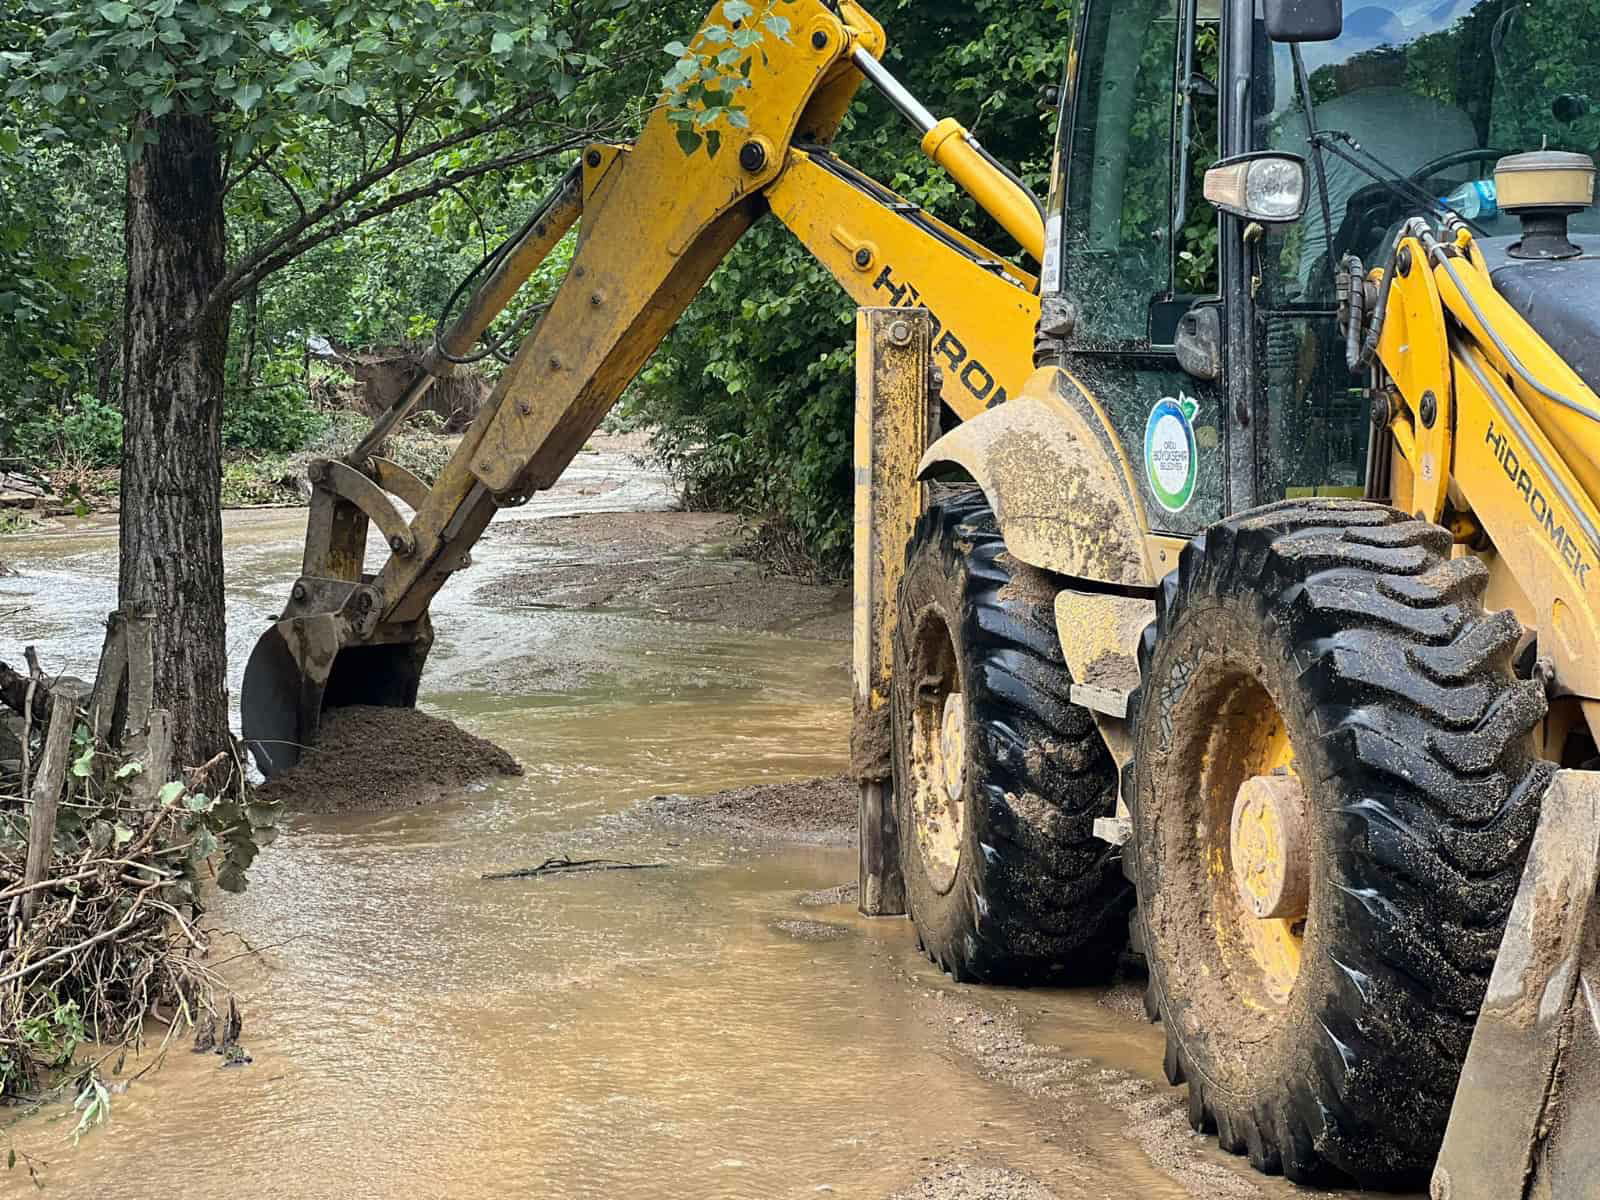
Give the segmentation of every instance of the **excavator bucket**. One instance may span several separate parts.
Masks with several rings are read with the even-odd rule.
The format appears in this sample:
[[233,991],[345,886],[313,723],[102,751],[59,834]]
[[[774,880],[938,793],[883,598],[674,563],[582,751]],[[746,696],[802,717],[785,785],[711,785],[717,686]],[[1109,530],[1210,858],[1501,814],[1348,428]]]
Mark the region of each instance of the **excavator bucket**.
[[1540,822],[1475,1029],[1431,1189],[1434,1200],[1500,1200],[1545,1196],[1557,1200],[1600,1200],[1600,1008],[1600,772],[1560,771],[1543,803]]
[[247,663],[241,693],[241,717],[244,737],[264,775],[271,778],[297,765],[305,749],[316,743],[323,715],[328,710],[347,706],[414,707],[423,670],[433,639],[427,619],[409,628],[406,640],[353,642],[348,622],[339,614],[324,613],[278,621],[260,638]]

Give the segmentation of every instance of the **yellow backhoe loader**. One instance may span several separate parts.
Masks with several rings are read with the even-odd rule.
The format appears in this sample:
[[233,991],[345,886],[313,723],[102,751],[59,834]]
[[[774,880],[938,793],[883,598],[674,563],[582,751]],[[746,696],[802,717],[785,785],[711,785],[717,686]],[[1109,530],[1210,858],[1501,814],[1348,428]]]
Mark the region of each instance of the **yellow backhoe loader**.
[[[1589,153],[1600,141],[1596,0],[1390,0],[1083,0],[1066,62],[1054,183],[1043,206],[957,122],[937,120],[884,69],[885,30],[853,0],[792,0],[790,34],[756,57],[721,154],[685,154],[663,110],[632,145],[595,145],[512,243],[407,394],[344,460],[317,463],[303,577],[249,662],[242,699],[246,739],[268,775],[292,767],[330,706],[413,703],[431,639],[427,608],[498,510],[552,485],[731,246],[763,215],[783,221],[862,307],[858,323],[856,728],[851,757],[862,788],[862,911],[910,916],[926,953],[959,980],[1067,982],[1105,977],[1130,945],[1149,967],[1148,1014],[1165,1026],[1167,1078],[1187,1087],[1191,1122],[1265,1172],[1462,1197],[1600,1196],[1600,749],[1600,254]],[[575,223],[571,271],[437,483],[427,487],[376,452],[437,374],[448,373]],[[848,166],[829,148],[861,84],[880,90],[1026,257],[997,254]],[[376,576],[363,570],[370,523],[394,552]]]

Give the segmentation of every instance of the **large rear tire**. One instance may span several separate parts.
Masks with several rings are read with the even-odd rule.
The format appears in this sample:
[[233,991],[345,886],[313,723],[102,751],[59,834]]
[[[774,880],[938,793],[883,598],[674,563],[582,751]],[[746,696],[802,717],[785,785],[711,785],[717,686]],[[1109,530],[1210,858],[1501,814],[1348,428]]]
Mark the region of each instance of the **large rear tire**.
[[[1159,598],[1157,623],[1145,636],[1131,784],[1133,835],[1128,862],[1139,893],[1135,935],[1151,970],[1147,1007],[1165,1024],[1167,1078],[1189,1086],[1189,1119],[1261,1170],[1309,1183],[1343,1175],[1371,1188],[1426,1185],[1553,766],[1535,759],[1529,732],[1546,710],[1540,687],[1514,678],[1509,664],[1522,630],[1510,613],[1484,614],[1485,567],[1473,558],[1452,558],[1446,531],[1376,504],[1317,500],[1279,503],[1223,522],[1190,544]],[[1252,863],[1275,869],[1300,870],[1298,907],[1286,902],[1261,919],[1249,898]],[[1238,832],[1283,794],[1300,798],[1243,842]]]
[[909,910],[927,955],[959,981],[1019,984],[1094,980],[1108,975],[1124,946],[1131,895],[1113,848],[1093,836],[1093,819],[1115,811],[1116,773],[1089,712],[1070,702],[1071,677],[1062,657],[1054,620],[1054,587],[1046,576],[1011,560],[981,490],[950,490],[920,520],[912,539],[894,643],[893,763],[902,866]]

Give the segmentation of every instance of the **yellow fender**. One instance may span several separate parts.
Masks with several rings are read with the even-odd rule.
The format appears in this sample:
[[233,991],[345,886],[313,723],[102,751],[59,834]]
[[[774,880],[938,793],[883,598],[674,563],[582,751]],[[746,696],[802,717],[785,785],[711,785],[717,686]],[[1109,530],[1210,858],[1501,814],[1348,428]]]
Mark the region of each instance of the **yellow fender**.
[[1052,366],[1035,371],[1020,394],[968,421],[931,446],[918,468],[922,479],[942,465],[957,465],[981,487],[994,511],[1009,553],[1024,564],[1078,579],[1121,586],[1153,587],[1158,580],[1148,556],[1145,515],[1123,449],[1103,410],[1070,374]]

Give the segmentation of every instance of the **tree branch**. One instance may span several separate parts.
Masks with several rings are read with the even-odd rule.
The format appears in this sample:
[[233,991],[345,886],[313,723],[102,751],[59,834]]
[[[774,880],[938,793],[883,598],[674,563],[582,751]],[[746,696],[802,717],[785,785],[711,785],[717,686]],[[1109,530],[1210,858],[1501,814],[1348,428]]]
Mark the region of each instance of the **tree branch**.
[[305,205],[297,191],[280,172],[271,166],[270,162],[263,161],[263,167],[288,193],[303,221],[307,216],[307,210]]
[[280,248],[274,256],[256,261],[249,273],[240,278],[237,287],[246,290],[301,255],[331,239],[418,201],[436,196],[464,181],[586,145],[592,139],[588,131],[582,131],[563,141],[543,147],[520,151],[437,176],[432,181],[393,195],[378,203],[354,211]]
[[271,272],[261,270],[262,264],[270,260],[280,266],[286,261],[281,254],[285,247],[294,245],[318,224],[329,219],[352,200],[406,167],[506,127],[530,109],[548,102],[551,98],[547,93],[525,98],[485,123],[461,130],[409,151],[399,152],[404,132],[410,129],[414,121],[407,121],[396,136],[396,154],[384,165],[365,172],[269,240],[234,266],[214,290],[194,324],[202,328],[220,316],[220,310],[232,304],[249,286]]

